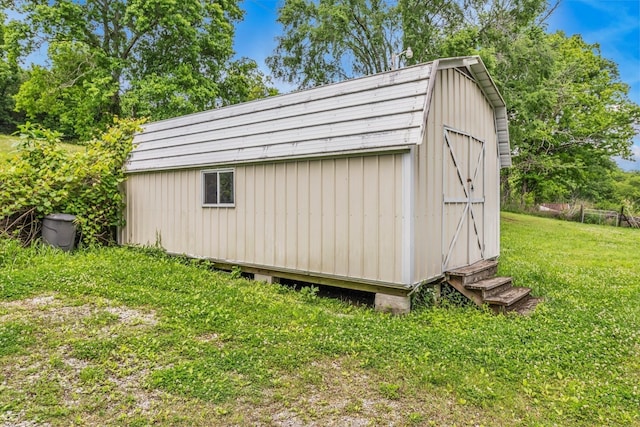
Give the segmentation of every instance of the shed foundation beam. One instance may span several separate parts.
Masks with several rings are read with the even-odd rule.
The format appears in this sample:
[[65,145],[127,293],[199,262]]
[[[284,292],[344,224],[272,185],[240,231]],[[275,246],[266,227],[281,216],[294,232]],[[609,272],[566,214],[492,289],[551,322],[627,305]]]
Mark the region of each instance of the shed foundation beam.
[[410,296],[402,296],[392,295],[381,293],[375,293],[375,310],[383,312],[389,312],[393,314],[406,314],[410,312]]

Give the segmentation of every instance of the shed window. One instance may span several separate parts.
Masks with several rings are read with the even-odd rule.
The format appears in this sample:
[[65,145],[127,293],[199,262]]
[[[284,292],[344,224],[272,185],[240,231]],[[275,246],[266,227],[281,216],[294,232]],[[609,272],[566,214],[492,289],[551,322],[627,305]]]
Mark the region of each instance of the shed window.
[[228,169],[218,170],[203,171],[202,175],[203,179],[203,206],[234,206],[235,199],[234,196],[234,170]]

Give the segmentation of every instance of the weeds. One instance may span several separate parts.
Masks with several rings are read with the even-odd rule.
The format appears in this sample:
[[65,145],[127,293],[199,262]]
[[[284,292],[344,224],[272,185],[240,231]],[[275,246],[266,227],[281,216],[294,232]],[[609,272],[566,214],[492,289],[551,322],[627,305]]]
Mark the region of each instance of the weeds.
[[232,269],[230,276],[233,280],[240,279],[242,276],[242,269],[238,266],[234,266]]
[[438,296],[434,287],[441,284],[434,285],[432,286],[425,284],[420,286],[417,291],[411,294],[411,306],[412,310],[430,309],[434,307],[437,301],[436,300]]
[[304,299],[308,301],[312,301],[316,299],[319,291],[319,287],[311,285],[313,286],[305,286],[300,289],[300,293],[303,298]]

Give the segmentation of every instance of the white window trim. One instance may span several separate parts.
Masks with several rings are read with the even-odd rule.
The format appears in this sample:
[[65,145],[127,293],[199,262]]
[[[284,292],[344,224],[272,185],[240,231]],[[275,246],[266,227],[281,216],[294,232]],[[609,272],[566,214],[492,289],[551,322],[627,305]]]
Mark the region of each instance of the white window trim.
[[[230,208],[235,207],[235,203],[236,197],[235,193],[236,181],[235,168],[223,168],[219,169],[210,169],[201,171],[201,197],[202,207],[212,207],[217,208],[221,207],[226,208]],[[206,189],[205,182],[205,175],[212,173],[218,173],[218,177],[217,181],[218,189],[217,193],[219,199],[220,195],[220,184],[219,173],[225,173],[230,171],[233,175],[233,197],[234,203],[205,203],[206,196],[205,193]]]

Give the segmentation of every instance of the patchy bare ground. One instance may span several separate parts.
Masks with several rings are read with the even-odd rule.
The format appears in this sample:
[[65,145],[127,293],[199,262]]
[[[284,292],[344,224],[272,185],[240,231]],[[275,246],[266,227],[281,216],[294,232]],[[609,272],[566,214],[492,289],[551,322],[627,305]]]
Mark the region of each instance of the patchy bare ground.
[[[94,355],[92,351],[116,337],[148,332],[160,323],[156,313],[123,306],[104,299],[69,300],[54,293],[29,299],[0,303],[0,322],[20,322],[33,326],[37,343],[25,352],[0,358],[0,426],[26,427],[64,425],[200,425],[241,426],[248,425],[289,427],[308,426],[328,426],[493,425],[491,414],[478,410],[470,412],[468,406],[462,408],[452,399],[443,399],[441,395],[418,393],[407,388],[392,370],[384,377],[359,367],[357,361],[347,358],[317,361],[300,370],[283,375],[259,393],[220,405],[169,393],[149,387],[147,380],[154,370],[165,368],[160,360],[150,361],[120,348],[118,352]],[[224,343],[217,334],[212,333],[196,338],[223,350]],[[85,347],[77,345],[88,341]],[[86,350],[80,355],[78,348]]]
[[271,390],[266,391],[257,406],[248,400],[235,406],[234,410],[240,422],[233,425],[257,425],[290,427],[313,426],[349,426],[353,427],[368,426],[466,426],[495,425],[490,414],[481,410],[469,411],[467,406],[459,406],[453,398],[447,399],[428,393],[417,393],[400,385],[401,379],[390,373],[389,377],[382,377],[358,367],[358,360],[342,358],[314,363],[302,372],[281,377]]

